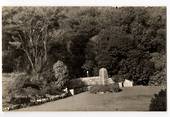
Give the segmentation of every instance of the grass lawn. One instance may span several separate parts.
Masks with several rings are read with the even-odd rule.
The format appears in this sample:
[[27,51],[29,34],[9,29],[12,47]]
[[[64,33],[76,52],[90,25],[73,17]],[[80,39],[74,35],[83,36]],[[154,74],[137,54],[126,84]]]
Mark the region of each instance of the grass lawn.
[[[14,111],[148,111],[149,109],[149,107],[150,101],[153,95],[159,91],[160,91],[161,87],[151,86],[153,87],[136,86],[135,87],[127,88],[123,88],[123,91],[118,93],[114,93],[96,94],[92,94],[88,92],[86,92],[76,95],[66,98],[36,106],[29,107],[20,109]],[[4,75],[3,73],[2,83],[3,103],[4,108],[7,104],[6,102],[7,100],[7,94],[8,86],[9,86],[12,79],[11,79],[10,75]]]
[[138,86],[134,86],[136,87],[127,88],[123,88],[123,91],[118,93],[114,93],[96,94],[92,94],[88,92],[86,92],[76,95],[63,99],[52,102],[46,103],[41,105],[24,108],[17,110],[14,111],[148,111],[149,109],[149,107],[150,101],[153,95],[159,91],[160,91],[161,87],[155,87],[157,86],[150,87]]

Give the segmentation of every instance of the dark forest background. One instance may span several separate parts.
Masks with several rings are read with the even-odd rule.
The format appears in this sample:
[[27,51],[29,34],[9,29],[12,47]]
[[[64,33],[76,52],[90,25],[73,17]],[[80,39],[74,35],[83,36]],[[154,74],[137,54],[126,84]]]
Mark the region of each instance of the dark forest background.
[[99,69],[103,67],[107,68],[110,77],[117,81],[123,80],[124,78],[133,80],[136,85],[159,85],[166,84],[166,7],[4,7],[2,11],[2,49],[3,71],[4,73],[19,72],[25,72],[33,75],[37,78],[42,77],[50,78],[50,76],[52,65],[58,61],[62,61],[67,68],[68,72],[67,78],[70,79],[77,78],[86,76],[86,71],[89,71],[90,76],[97,76]]

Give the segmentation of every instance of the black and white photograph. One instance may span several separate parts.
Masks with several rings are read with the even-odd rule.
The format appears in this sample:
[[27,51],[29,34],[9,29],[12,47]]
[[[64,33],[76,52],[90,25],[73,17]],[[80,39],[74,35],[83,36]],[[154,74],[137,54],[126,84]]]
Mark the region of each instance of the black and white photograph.
[[2,112],[17,112],[52,111],[56,112],[61,111],[135,111],[144,111],[151,112],[156,111],[167,112],[167,21],[167,10],[166,6],[107,6],[45,6],[3,6],[2,9]]

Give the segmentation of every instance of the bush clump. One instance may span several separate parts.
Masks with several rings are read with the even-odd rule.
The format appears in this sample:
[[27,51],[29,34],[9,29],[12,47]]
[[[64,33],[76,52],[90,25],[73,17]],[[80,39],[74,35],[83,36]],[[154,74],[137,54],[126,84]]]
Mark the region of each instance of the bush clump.
[[[9,96],[9,103],[12,104],[23,104],[28,103],[32,100],[47,96],[46,95],[46,94],[53,95],[59,95],[63,93],[62,89],[63,89],[68,79],[68,72],[67,67],[62,61],[58,61],[51,67],[51,69],[43,72],[47,74],[40,74],[40,77],[37,79],[34,75],[30,75],[26,74],[15,77],[9,88],[8,94]],[[51,75],[48,75],[49,74]]]
[[51,85],[55,86],[55,88],[59,89],[59,90],[63,88],[64,88],[65,85],[69,78],[68,70],[67,67],[62,61],[58,60],[57,62],[52,65],[48,65],[44,70],[42,73],[42,80],[44,83],[44,84],[48,86],[48,85],[52,86]]
[[94,94],[102,92],[104,93],[109,92],[119,92],[122,90],[118,87],[120,86],[116,83],[115,83],[111,85],[96,85],[90,88],[90,93],[96,93]]
[[57,89],[59,88],[54,85],[50,83],[51,84],[49,84],[45,86],[41,89],[41,95],[47,95],[45,94],[54,95],[59,95],[63,93],[63,91],[59,89]]
[[166,83],[166,70],[164,67],[164,69],[160,71],[156,71],[150,78],[149,85],[154,86],[166,85],[167,81]]
[[41,84],[37,81],[32,81],[31,79],[32,77],[25,74],[24,75],[16,76],[18,77],[14,78],[9,87],[8,94],[10,99],[9,103],[14,104],[18,104],[29,103],[31,98],[35,98],[39,96],[40,94],[40,85],[38,84]]
[[167,103],[166,92],[166,88],[165,90],[161,90],[157,95],[156,93],[152,99],[151,98],[150,111],[166,111],[167,109]]

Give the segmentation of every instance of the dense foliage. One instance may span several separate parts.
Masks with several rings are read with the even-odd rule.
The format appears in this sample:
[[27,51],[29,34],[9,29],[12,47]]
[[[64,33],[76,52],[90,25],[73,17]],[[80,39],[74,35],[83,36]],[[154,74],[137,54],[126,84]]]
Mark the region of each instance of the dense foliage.
[[2,40],[3,50],[3,72],[8,72],[15,71],[26,72],[36,75],[35,79],[42,77],[45,71],[49,71],[47,67],[52,67],[59,59],[67,66],[69,78],[76,78],[86,76],[86,71],[88,70],[90,76],[98,75],[98,70],[102,67],[107,68],[110,77],[119,76],[115,78],[124,79],[122,78],[132,79],[135,84],[140,84],[144,85],[153,84],[158,81],[156,84],[162,84],[166,79],[165,71],[166,59],[166,8],[162,7],[122,7],[118,8],[110,7],[71,7],[66,8],[60,7],[17,7],[3,7],[2,22],[3,36]]
[[120,86],[116,83],[115,84],[109,85],[96,85],[91,87],[90,89],[90,93],[95,93],[93,94],[101,93],[112,92],[112,93],[116,92],[120,92],[122,90],[118,87]]
[[[62,89],[61,91],[62,86],[60,85],[63,85],[64,81],[60,81],[62,80],[62,75],[60,78],[53,80],[51,79],[53,78],[46,80],[48,79],[40,79],[38,80],[34,78],[36,76],[32,76],[25,74],[24,75],[20,75],[16,77],[13,77],[13,81],[9,84],[9,88],[7,94],[8,92],[8,103],[11,104],[26,104],[30,103],[31,100],[35,100],[44,97],[46,97],[46,95],[59,95],[63,93]],[[63,80],[65,80],[64,78]],[[61,82],[63,83],[60,83]]]
[[166,88],[165,90],[161,90],[157,95],[156,93],[152,99],[151,98],[150,111],[166,111],[167,109],[167,97]]

